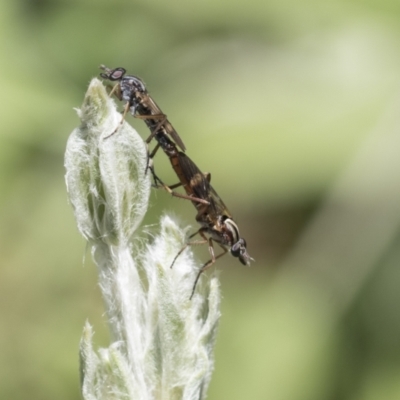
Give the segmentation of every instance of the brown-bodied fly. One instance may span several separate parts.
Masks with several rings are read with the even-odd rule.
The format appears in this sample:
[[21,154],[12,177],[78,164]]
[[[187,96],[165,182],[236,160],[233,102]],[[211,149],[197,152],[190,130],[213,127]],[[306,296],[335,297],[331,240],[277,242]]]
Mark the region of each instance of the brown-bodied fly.
[[[150,130],[151,134],[145,141],[147,145],[155,138],[159,143],[160,137],[169,136],[177,143],[182,150],[186,150],[183,142],[176,131],[168,120],[166,115],[162,111],[148,93],[144,84],[138,77],[130,75],[125,75],[126,70],[120,67],[115,69],[110,69],[102,65],[99,67],[106,72],[100,74],[101,77],[108,80],[118,82],[109,94],[115,94],[118,99],[126,101],[122,118],[121,123],[123,122],[128,109],[134,117],[143,119]],[[156,183],[159,183],[173,196],[186,199],[204,204],[210,204],[204,199],[178,193],[171,190],[177,185],[167,186],[155,175],[153,167],[148,163]],[[158,144],[150,155],[148,160],[152,160],[160,146]],[[106,139],[112,136],[118,130],[118,126]]]
[[[126,102],[121,123],[121,125],[128,111],[136,118],[143,119],[151,132],[150,136],[144,141],[148,144],[153,138],[157,130],[162,127],[163,131],[172,138],[182,151],[186,150],[184,143],[165,115],[149,94],[143,82],[138,77],[131,75],[126,75],[126,70],[120,67],[112,70],[102,65],[99,67],[106,72],[99,75],[105,79],[118,82],[109,95],[115,94],[118,99]],[[108,137],[112,136],[119,128],[118,126]]]
[[[221,257],[229,251],[235,257],[244,265],[249,265],[252,259],[247,252],[245,239],[240,236],[238,227],[227,208],[210,183],[210,174],[204,174],[186,154],[178,150],[177,144],[183,151],[184,147],[178,144],[182,142],[175,130],[150,97],[142,81],[134,76],[125,75],[125,69],[119,68],[111,70],[103,66],[100,67],[107,72],[100,74],[103,78],[119,82],[119,86],[115,91],[119,99],[127,101],[125,108],[125,115],[128,109],[134,116],[141,115],[152,133],[146,141],[148,143],[154,138],[158,144],[149,156],[152,160],[160,146],[170,160],[172,166],[179,179],[179,183],[171,186],[165,185],[155,173],[153,166],[150,166],[155,182],[160,184],[174,196],[181,197],[192,201],[197,210],[196,220],[202,227],[188,238],[190,239],[197,235],[201,236],[201,240],[189,241],[178,253],[173,260],[171,268],[179,255],[189,246],[194,245],[207,244],[211,258],[200,269],[195,280],[191,297],[193,296],[195,288],[201,273],[208,269]],[[214,250],[213,242],[215,242],[223,249],[222,253],[216,256]],[[182,195],[171,190],[182,185],[187,195]],[[170,137],[176,141],[177,145],[172,141]],[[179,138],[177,142],[174,136]]]
[[[188,238],[190,239],[197,235],[201,236],[202,240],[189,241],[178,253],[173,260],[172,265],[180,254],[189,246],[194,245],[208,244],[208,247],[211,259],[202,266],[197,275],[194,284],[191,296],[193,296],[196,285],[201,274],[215,263],[217,259],[225,255],[228,251],[244,265],[249,265],[252,259],[247,252],[247,245],[245,239],[240,236],[239,229],[227,207],[214,189],[210,183],[210,174],[206,174],[202,173],[193,161],[184,153],[178,150],[175,144],[165,135],[156,138],[160,146],[167,155],[180,181],[175,187],[182,185],[190,198],[202,199],[206,200],[208,204],[204,204],[197,201],[191,201],[197,210],[196,220],[202,227]],[[216,256],[214,250],[213,242],[215,242],[223,249],[222,253]],[[160,180],[159,179],[152,168],[152,172],[156,180]]]

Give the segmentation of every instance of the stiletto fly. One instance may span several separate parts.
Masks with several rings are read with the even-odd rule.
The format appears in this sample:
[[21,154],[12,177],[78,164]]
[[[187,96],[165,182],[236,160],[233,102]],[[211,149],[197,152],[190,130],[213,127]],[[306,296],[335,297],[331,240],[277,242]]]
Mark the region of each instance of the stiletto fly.
[[[172,166],[179,179],[180,183],[169,186],[165,185],[155,173],[153,166],[149,167],[157,185],[157,182],[172,195],[190,200],[197,209],[196,220],[202,227],[188,238],[190,239],[197,235],[201,236],[201,240],[190,241],[178,252],[173,261],[171,267],[182,252],[189,246],[194,245],[207,244],[211,258],[200,269],[196,277],[191,295],[192,297],[201,274],[215,263],[217,259],[225,255],[228,251],[244,265],[249,265],[252,259],[247,252],[247,245],[245,239],[240,236],[238,227],[224,203],[210,184],[211,175],[202,173],[196,165],[186,154],[178,150],[177,145],[183,150],[184,148],[179,143],[183,144],[175,130],[155,103],[150,97],[142,81],[137,77],[125,75],[126,70],[122,68],[111,69],[101,66],[106,72],[101,74],[103,78],[119,82],[118,87],[113,89],[119,99],[127,101],[125,108],[124,117],[128,109],[135,116],[139,116],[144,119],[151,132],[150,136],[146,141],[147,145],[154,138],[158,143],[148,158],[152,160],[160,146],[170,160]],[[220,254],[215,256],[213,242],[217,243],[224,251]],[[179,186],[183,186],[186,196],[171,190]],[[179,138],[177,142],[174,136]],[[175,140],[176,145],[170,138]]]
[[[145,140],[146,144],[150,143],[156,132],[162,127],[164,132],[170,136],[183,152],[186,150],[185,146],[182,140],[165,115],[149,94],[143,82],[138,77],[131,75],[126,75],[126,70],[120,67],[115,69],[110,69],[101,64],[100,68],[106,72],[99,75],[106,80],[118,82],[111,91],[110,95],[115,94],[118,99],[126,101],[126,103],[120,125],[122,124],[128,111],[136,118],[143,119],[151,132],[150,136]],[[120,126],[117,127],[107,138],[116,133]]]
[[[171,189],[182,185],[197,210],[196,221],[202,226],[199,230],[189,236],[189,240],[195,236],[200,235],[202,239],[188,242],[182,248],[175,257],[171,266],[172,267],[179,255],[189,246],[207,244],[211,259],[204,264],[200,269],[195,280],[190,298],[192,298],[196,286],[201,274],[215,263],[217,259],[225,255],[228,251],[244,265],[249,265],[252,259],[247,251],[247,245],[245,239],[240,236],[238,225],[234,221],[230,212],[210,183],[211,175],[202,173],[193,161],[185,154],[177,149],[174,143],[166,135],[156,136],[155,137],[159,145],[167,155],[181,183],[168,187]],[[222,248],[223,252],[215,257],[213,242],[215,242]],[[152,172],[155,179],[160,182],[162,186],[166,186],[162,182],[155,174],[153,167]],[[207,201],[207,205],[196,200],[203,199]],[[152,153],[149,157],[153,157]]]

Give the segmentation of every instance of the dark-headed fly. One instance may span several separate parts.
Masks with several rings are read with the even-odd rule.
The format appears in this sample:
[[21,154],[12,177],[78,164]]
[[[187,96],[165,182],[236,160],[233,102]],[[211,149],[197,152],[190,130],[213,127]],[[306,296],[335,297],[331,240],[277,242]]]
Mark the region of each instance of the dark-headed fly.
[[[161,185],[167,191],[174,196],[190,200],[197,209],[196,221],[200,224],[201,228],[189,237],[190,239],[197,235],[201,235],[201,240],[189,241],[178,253],[172,263],[171,268],[180,254],[189,246],[194,245],[207,244],[211,258],[200,269],[195,280],[191,296],[192,298],[197,283],[201,274],[215,263],[217,259],[225,255],[228,251],[244,265],[249,265],[252,259],[248,253],[245,239],[240,236],[238,227],[224,203],[210,184],[210,174],[203,174],[193,161],[184,153],[185,147],[179,136],[166,117],[148,93],[142,81],[137,77],[130,75],[126,75],[126,70],[122,68],[110,69],[103,66],[99,67],[106,72],[100,75],[105,79],[119,82],[111,91],[121,100],[126,101],[123,119],[129,110],[134,117],[143,118],[151,133],[146,141],[147,145],[153,138],[157,141],[157,145],[149,156],[151,161],[160,147],[168,157],[179,180],[178,184],[167,186],[155,173],[153,165],[149,166],[156,183]],[[216,242],[224,251],[216,256],[214,250],[213,242]],[[178,193],[172,190],[182,185],[187,195]]]
[[[143,82],[138,77],[131,75],[126,75],[126,70],[123,68],[110,69],[101,64],[100,68],[106,72],[99,75],[106,80],[119,82],[114,87],[110,95],[115,94],[118,99],[126,102],[125,108],[121,122],[122,123],[128,110],[134,117],[143,119],[150,130],[151,134],[146,140],[147,145],[150,142],[158,130],[162,129],[163,133],[169,135],[182,151],[186,150],[185,145],[176,131],[170,123],[165,115],[149,94]],[[108,137],[112,136],[119,128],[118,126]]]

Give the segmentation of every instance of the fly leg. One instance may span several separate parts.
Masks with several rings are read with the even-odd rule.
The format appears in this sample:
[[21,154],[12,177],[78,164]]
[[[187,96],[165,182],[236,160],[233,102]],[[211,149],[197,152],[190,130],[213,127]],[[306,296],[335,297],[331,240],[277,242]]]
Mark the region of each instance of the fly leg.
[[200,203],[208,207],[210,203],[206,200],[188,195],[181,194],[172,190],[183,185],[181,182],[171,185],[166,185],[156,174],[152,162],[154,156],[158,150],[161,144],[157,144],[153,151],[149,156],[149,158],[151,161],[150,165],[148,167],[152,174],[155,186],[157,188],[159,187],[158,182],[160,186],[173,196],[176,197]]
[[147,174],[147,171],[150,167],[151,159],[153,158],[157,151],[159,147],[159,145],[158,144],[150,155],[149,148],[149,144],[154,137],[157,132],[163,125],[167,120],[165,114],[147,115],[145,115],[135,114],[134,117],[140,119],[144,120],[147,119],[153,119],[157,120],[158,119],[160,120],[156,126],[151,130],[151,134],[150,135],[145,141],[147,152],[147,163],[145,171],[145,174]]
[[202,233],[203,228],[200,228],[200,229],[191,235],[190,235],[188,239],[190,239],[199,234],[203,237],[203,240],[197,240],[189,242],[188,242],[182,247],[174,258],[171,264],[170,268],[172,268],[176,260],[183,252],[186,248],[192,245],[202,245],[207,243],[208,241],[203,232]]
[[205,235],[206,228],[201,228],[197,231],[189,236],[189,239],[193,238],[195,235],[199,234],[203,239],[188,242],[184,245],[178,253],[173,260],[170,268],[172,268],[176,260],[182,253],[187,247],[191,246],[207,244],[208,242],[208,247],[210,255],[211,255],[211,259],[208,261],[201,267],[196,276],[190,297],[192,299],[199,279],[202,273],[211,267],[216,261],[218,259],[227,253],[228,250],[220,244],[218,245],[223,249],[222,253],[216,256],[214,251],[213,240],[212,238],[207,238]]
[[167,185],[155,174],[153,166],[150,166],[149,168],[152,174],[155,183],[155,187],[157,188],[161,187],[174,197],[189,200],[193,202],[197,202],[202,204],[205,206],[209,206],[210,203],[206,200],[199,198],[190,196],[175,192],[176,191],[172,190],[183,185],[182,184],[181,182],[169,186]]
[[105,140],[111,137],[112,136],[119,130],[123,123],[125,119],[127,113],[130,107],[130,106],[129,102],[127,102],[124,108],[124,113],[123,111],[122,117],[120,122],[113,132],[105,137],[104,140]]
[[211,267],[216,261],[218,259],[226,254],[228,250],[222,246],[220,244],[220,246],[223,250],[223,252],[217,256],[215,256],[213,245],[213,241],[212,238],[208,238],[209,250],[209,251],[211,255],[211,259],[204,264],[199,270],[195,280],[190,298],[190,301],[195,293],[195,289],[199,279],[202,273]]

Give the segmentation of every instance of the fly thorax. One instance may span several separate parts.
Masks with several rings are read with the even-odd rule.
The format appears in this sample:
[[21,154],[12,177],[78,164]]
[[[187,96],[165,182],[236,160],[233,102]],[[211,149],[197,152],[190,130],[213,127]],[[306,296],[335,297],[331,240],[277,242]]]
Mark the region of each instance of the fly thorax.
[[132,91],[128,89],[124,89],[121,85],[121,94],[122,100],[126,101],[127,102],[131,102],[132,100]]

